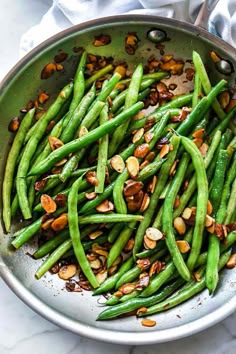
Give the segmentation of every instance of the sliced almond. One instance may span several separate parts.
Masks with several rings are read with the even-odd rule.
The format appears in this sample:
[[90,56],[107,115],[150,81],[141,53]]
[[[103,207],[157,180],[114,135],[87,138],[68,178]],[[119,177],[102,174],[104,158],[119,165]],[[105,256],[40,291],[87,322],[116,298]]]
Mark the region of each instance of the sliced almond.
[[229,269],[231,269],[235,267],[236,265],[236,253],[235,253],[231,254],[231,255],[227,263],[226,262],[226,267]]
[[94,186],[97,186],[98,185],[98,181],[97,176],[95,171],[88,171],[86,174],[86,179],[88,183]]
[[211,234],[213,234],[215,231],[215,223],[214,223],[209,227],[208,226],[207,231]]
[[145,143],[138,145],[135,150],[134,152],[134,156],[138,158],[143,158],[148,154],[149,150],[149,144]]
[[103,231],[99,230],[97,230],[89,234],[89,238],[92,240],[96,240],[95,239],[103,234]]
[[64,207],[66,204],[67,200],[67,196],[65,194],[59,193],[56,196],[55,201],[57,205],[58,206],[60,207]]
[[94,252],[99,255],[102,256],[106,257],[107,259],[108,255],[108,251],[106,251],[106,250],[101,248],[97,248]]
[[49,95],[44,92],[41,92],[38,97],[38,100],[40,104],[42,104],[48,100],[49,99]]
[[178,217],[177,216],[174,220],[174,224],[173,222],[174,227],[179,234],[181,235],[185,234],[186,230],[186,225],[183,219],[184,218]]
[[211,215],[213,211],[213,207],[210,200],[208,200],[207,205],[207,214],[210,215]]
[[123,285],[118,289],[118,290],[122,292],[124,295],[129,294],[135,290],[135,284],[131,283],[127,283]]
[[140,164],[139,169],[141,170],[145,167],[149,165],[151,163],[147,160],[145,160]]
[[147,227],[145,234],[146,232],[146,235],[150,240],[157,241],[162,239],[163,237],[163,233],[159,230],[158,229],[153,227],[149,227],[148,229]]
[[141,212],[139,213],[143,213],[146,209],[147,210],[148,207],[150,203],[150,198],[148,194],[146,193],[145,192],[141,206],[139,211]]
[[42,230],[47,230],[51,228],[51,225],[54,220],[54,218],[50,218],[50,219],[45,220],[47,221],[42,222],[41,227]]
[[153,262],[149,270],[149,276],[152,277],[152,275],[157,274],[161,271],[165,269],[165,262],[164,262],[157,260],[154,262]]
[[166,144],[164,145],[163,145],[159,154],[160,158],[162,158],[166,156],[170,151],[170,145]]
[[153,133],[149,131],[144,134],[144,138],[146,143],[150,143],[154,136],[154,133]]
[[114,266],[119,265],[122,261],[122,256],[120,256],[122,255],[118,256],[115,260],[112,265]]
[[141,129],[137,130],[132,139],[133,144],[137,143],[142,137],[144,133],[144,128],[139,128]]
[[191,208],[187,207],[188,208],[185,208],[182,214],[182,217],[186,220],[188,220],[191,216],[193,212]]
[[145,158],[145,160],[150,161],[148,162],[152,162],[156,156],[155,152],[151,151],[152,152],[149,152]]
[[136,263],[139,268],[139,269],[144,270],[148,269],[149,268],[151,264],[149,258],[144,258],[137,260],[137,262]]
[[176,160],[175,160],[171,167],[169,174],[169,176],[172,176],[170,177],[174,176],[174,175],[176,171],[176,167],[179,161],[178,159]]
[[154,240],[149,239],[146,234],[144,237],[144,245],[145,249],[154,249],[156,246],[156,241]]
[[194,138],[198,138],[202,139],[205,133],[205,129],[202,128],[197,130],[192,134],[193,139]]
[[141,204],[140,203],[133,200],[132,200],[130,201],[129,201],[127,206],[129,211],[134,212],[139,210]]
[[86,257],[90,263],[90,261],[93,261],[97,259],[97,256],[93,254],[87,254]]
[[151,182],[148,184],[147,188],[147,192],[151,192],[149,193],[153,194],[156,186],[157,181],[157,177],[154,175]]
[[200,148],[203,143],[203,140],[199,138],[194,138],[193,141],[195,145],[199,148]]
[[156,326],[156,321],[149,319],[145,319],[141,321],[142,325],[143,326],[148,327],[152,327]]
[[64,165],[67,161],[66,157],[65,159],[64,157],[63,159],[57,162],[57,164],[56,162],[54,166],[56,166],[56,167]]
[[124,196],[132,196],[138,193],[143,187],[143,183],[141,182],[136,181],[132,181],[132,182],[125,186],[124,191]]
[[116,72],[120,74],[122,79],[124,77],[126,76],[126,70],[125,66],[121,65],[120,65],[116,66],[116,67],[114,71],[114,73]]
[[125,164],[123,158],[119,155],[115,155],[111,158],[110,163],[110,165],[112,169],[113,169],[119,173],[122,173],[123,172],[125,168]]
[[61,279],[66,280],[70,279],[71,278],[76,274],[77,270],[76,266],[73,264],[68,264],[70,265],[65,265],[61,267],[58,273],[58,275]]
[[56,203],[50,196],[46,194],[42,194],[40,199],[41,205],[43,208],[47,213],[51,213],[55,212],[57,208],[57,204]]
[[220,61],[221,60],[219,56],[217,55],[215,51],[211,51],[210,54],[212,60],[216,63]]
[[187,253],[190,249],[191,248],[188,242],[184,240],[180,240],[176,241],[179,251],[184,254],[185,253]]
[[85,195],[86,199],[91,200],[95,199],[97,195],[97,193],[96,192],[92,192],[90,193],[85,193]]
[[209,145],[205,143],[204,143],[200,146],[199,150],[202,156],[205,158],[208,150],[209,149]]
[[124,248],[125,253],[126,252],[130,252],[133,248],[134,244],[134,239],[132,238],[130,238],[126,244]]
[[114,205],[111,201],[107,200],[104,201],[97,206],[96,209],[98,212],[105,213],[109,212],[114,210]]
[[59,217],[55,219],[51,225],[52,229],[57,232],[63,230],[67,225],[68,221],[68,217],[66,213],[64,213],[59,216]]
[[178,194],[175,199],[174,205],[174,209],[178,207],[180,204],[180,197]]
[[201,277],[200,276],[196,271],[194,274],[193,272],[193,275],[196,281],[199,282],[201,281]]
[[113,264],[108,270],[108,275],[110,276],[114,274],[117,270],[118,266],[117,265],[113,266]]
[[144,313],[147,312],[147,308],[145,307],[141,307],[141,308],[137,310],[136,314],[139,315],[140,313]]
[[52,151],[53,151],[59,148],[64,145],[62,141],[59,139],[53,136],[49,136],[48,139],[48,141]]
[[99,284],[101,284],[107,279],[108,275],[106,270],[103,270],[101,271],[95,275],[96,278]]
[[142,289],[147,287],[150,283],[150,278],[148,274],[146,272],[146,274],[139,278],[139,279],[136,284],[136,290],[142,290]]
[[138,175],[139,171],[139,162],[137,158],[133,156],[130,156],[126,161],[126,165],[128,172],[130,176],[130,177],[135,179]]
[[79,130],[78,137],[80,138],[88,133],[88,129],[84,126],[82,126]]
[[213,218],[209,215],[207,213],[205,220],[205,227],[209,227],[213,225],[215,221],[214,218]]
[[224,109],[229,105],[230,99],[230,95],[228,91],[226,91],[222,92],[219,96],[219,101],[223,109]]
[[100,259],[96,258],[98,259],[93,260],[89,262],[92,269],[96,269],[96,270],[100,268],[102,264],[101,263]]

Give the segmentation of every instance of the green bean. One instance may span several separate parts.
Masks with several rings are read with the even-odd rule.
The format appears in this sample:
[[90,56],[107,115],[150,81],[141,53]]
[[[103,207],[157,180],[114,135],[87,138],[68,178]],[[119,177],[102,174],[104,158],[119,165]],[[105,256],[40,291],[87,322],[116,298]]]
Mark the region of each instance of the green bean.
[[136,254],[137,258],[147,258],[151,256],[157,252],[158,251],[164,248],[165,248],[165,242],[166,241],[162,240],[158,242],[156,247],[153,249],[148,249],[140,252]]
[[235,199],[236,191],[236,177],[235,179],[232,186],[231,193],[228,204],[226,212],[226,216],[225,223],[228,224],[230,222],[233,215],[235,211],[236,207],[236,197]]
[[197,124],[204,116],[210,107],[212,103],[215,98],[219,93],[224,86],[225,86],[226,82],[225,80],[222,80],[218,82],[218,83],[210,92],[207,96],[202,98],[200,101],[187,117],[181,124],[177,129],[177,133],[181,135],[185,135],[189,134],[193,126]]
[[35,274],[36,279],[40,279],[47,271],[51,269],[51,268],[71,247],[71,241],[70,239],[65,241],[50,254],[46,261],[42,263],[42,264],[37,270]]
[[127,208],[126,203],[123,196],[124,182],[128,179],[129,175],[129,174],[126,168],[125,169],[121,174],[119,174],[114,184],[113,193],[113,197],[115,208],[115,210],[119,213],[127,214]]
[[149,225],[155,211],[157,202],[162,191],[167,181],[171,167],[175,159],[177,151],[180,141],[179,137],[174,136],[172,139],[172,143],[173,149],[168,155],[167,159],[161,168],[159,175],[159,183],[157,183],[154,191],[150,199],[150,203],[148,209],[144,213],[144,220],[140,224],[136,233],[135,237],[135,241],[133,249],[133,256],[136,260],[136,253],[138,253],[143,243],[143,239],[145,232]]
[[[138,278],[139,275],[143,272],[142,268],[137,265],[136,265],[121,276],[119,280],[117,281],[116,288],[117,289],[121,286],[125,284],[133,281]],[[150,264],[151,264],[157,260],[161,259],[167,252],[167,250],[166,249],[162,249],[160,250],[150,257]]]
[[113,243],[120,233],[124,226],[124,224],[122,223],[117,223],[117,225],[116,223],[110,232],[108,236],[108,241],[111,243]]
[[11,211],[10,209],[11,215],[11,217],[14,217],[16,214],[18,210],[19,206],[18,196],[16,193],[15,195],[12,202],[11,207]]
[[[205,276],[203,276],[199,282],[192,281],[186,288],[181,289],[170,297],[164,301],[156,305],[149,307],[145,313],[139,313],[138,315],[139,317],[143,316],[147,316],[156,313],[162,312],[174,307],[187,300],[200,292],[204,289],[206,285]],[[220,258],[220,260],[218,269],[221,270],[225,265],[230,257],[231,251],[226,251]]]
[[9,152],[8,157],[6,163],[4,176],[3,183],[2,195],[3,205],[3,219],[6,231],[9,232],[11,224],[11,197],[12,193],[13,179],[17,161],[18,156],[21,150],[24,141],[25,135],[30,126],[32,122],[34,116],[35,110],[34,108],[27,112],[27,113],[21,122],[20,126],[14,138],[13,143]]
[[[136,222],[134,221],[125,226],[124,228],[121,232],[117,239],[116,239],[109,252],[107,260],[107,267],[109,268],[111,267],[113,263],[121,253],[124,247],[130,238],[136,226]],[[129,214],[125,214],[123,215],[127,215]]]
[[93,295],[97,295],[105,293],[113,289],[115,286],[119,278],[129,270],[132,266],[134,261],[133,261],[132,257],[129,257],[120,267],[118,271],[114,274],[108,278],[101,284],[99,288],[96,289],[93,293]]
[[91,86],[92,86],[94,82],[101,78],[113,70],[113,65],[111,64],[109,64],[103,68],[99,70],[94,74],[87,79],[85,83],[85,88],[87,89]]
[[161,167],[166,160],[167,159],[160,158],[159,154],[154,160],[154,161],[149,164],[142,169],[139,173],[137,180],[140,181],[144,181],[157,173],[157,172]]
[[94,214],[86,216],[83,216],[79,217],[79,221],[81,225],[84,224],[96,223],[96,224],[100,223],[104,223],[123,222],[132,222],[141,221],[143,220],[143,216],[141,215],[127,214],[119,214],[114,213],[112,214]]
[[[183,193],[180,198],[180,204],[174,211],[174,215],[173,213],[174,218],[180,215],[184,209],[195,190],[197,185],[197,183],[196,176],[193,176],[189,182],[187,190],[183,192]],[[221,138],[221,132],[217,131],[214,136],[212,140],[211,144],[207,152],[207,154],[204,160],[204,164],[206,170],[207,169],[214,156],[215,152],[216,151]]]
[[162,219],[163,227],[163,231],[166,236],[165,240],[170,253],[176,268],[181,276],[187,281],[189,281],[191,277],[190,273],[177,246],[174,232],[173,227],[173,210],[174,204],[176,197],[184,178],[185,172],[187,168],[189,161],[189,157],[187,154],[183,154],[183,156],[177,169],[177,171],[171,184],[165,199],[164,203]]
[[[98,154],[97,169],[96,173],[98,181],[98,185],[96,186],[95,187],[95,192],[98,193],[103,193],[106,174],[106,167],[108,152],[109,137],[108,134],[103,136],[103,137],[99,139],[99,147]],[[103,109],[100,114],[100,125],[101,125],[108,121],[108,109],[107,104]]]
[[225,130],[226,129],[233,118],[235,114],[236,110],[236,106],[232,108],[227,114],[224,118],[216,127],[210,135],[210,138],[214,135],[217,130],[221,130],[219,131],[224,132]]
[[70,96],[72,91],[73,85],[69,84],[70,85],[65,86],[58,96],[56,100],[50,107],[44,116],[39,120],[40,124],[38,125],[37,129],[33,135],[30,139],[27,144],[23,155],[18,167],[16,179],[16,186],[19,202],[20,208],[25,219],[30,219],[32,216],[27,196],[27,187],[26,176],[30,165],[31,159],[37,148],[37,146],[45,131],[49,123],[52,119],[59,111],[63,104]]
[[[212,217],[216,217],[216,223],[223,223],[225,218],[226,210],[220,209],[219,213],[219,207],[223,190],[228,157],[227,150],[220,150],[216,163],[216,167],[215,172],[212,183],[212,187],[210,193],[210,199],[213,209]],[[210,293],[214,292],[217,286],[219,279],[218,269],[218,265],[220,254],[220,241],[218,237],[214,234],[209,236],[208,253],[207,257],[206,276],[206,285]]]
[[194,107],[198,104],[200,100],[201,88],[202,88],[201,86],[201,82],[198,71],[196,73],[195,71],[194,80],[194,88],[192,100],[192,107]]
[[95,141],[106,134],[115,127],[119,125],[126,119],[132,115],[138,113],[143,106],[143,102],[138,102],[131,107],[125,110],[117,116],[106,123],[78,139],[76,139],[64,145],[58,149],[54,150],[48,157],[48,158],[42,161],[30,171],[30,175],[34,175],[41,174],[48,171],[55,163],[59,161],[64,157],[71,153],[75,152],[91,143]]
[[[201,83],[206,94],[209,94],[212,88],[210,81],[203,63],[201,58],[199,54],[195,51],[193,51],[193,62],[197,72],[201,81]],[[220,119],[222,119],[225,117],[225,113],[222,108],[220,104],[217,99],[216,97],[212,103],[212,106],[215,112]]]
[[138,298],[140,297],[130,299],[130,300],[109,308],[105,310],[101,313],[98,316],[97,320],[106,320],[120,316],[124,314],[138,309],[144,306],[151,306],[156,304],[165,299],[179,288],[183,283],[183,279],[178,279],[173,283],[171,284],[166,286],[161,292],[155,295],[151,296],[147,298]]
[[197,188],[198,186],[197,203],[196,216],[192,245],[189,257],[187,263],[189,269],[192,270],[199,255],[202,243],[205,220],[207,212],[208,192],[208,186],[206,172],[203,159],[201,154],[199,150],[192,140],[185,137],[181,137],[181,142],[186,150],[190,155],[196,172]]
[[88,109],[95,98],[96,92],[95,86],[92,86],[92,87],[89,92],[85,95],[78,106],[74,111],[67,125],[63,131],[59,139],[65,143],[68,143],[70,140],[74,138],[75,131],[77,130],[79,126],[81,121],[84,117]]
[[92,286],[95,288],[99,287],[99,283],[96,278],[91,268],[86,256],[81,242],[80,235],[79,224],[79,220],[77,208],[77,197],[78,193],[79,185],[83,177],[81,176],[74,182],[71,188],[68,198],[68,221],[70,237],[72,242],[73,249],[77,260],[84,274]]
[[[128,90],[126,95],[124,108],[126,109],[130,107],[137,102],[138,98],[138,95],[142,79],[143,73],[143,69],[142,64],[138,65],[133,74],[130,83]],[[117,149],[119,147],[127,129],[130,121],[130,119],[128,119],[116,129],[113,134],[109,144],[109,151],[108,156],[112,156]]]
[[52,251],[53,251],[61,244],[69,238],[69,234],[68,229],[66,229],[56,235],[41,246],[39,247],[37,251],[34,252],[33,257],[33,258],[38,259],[43,257]]

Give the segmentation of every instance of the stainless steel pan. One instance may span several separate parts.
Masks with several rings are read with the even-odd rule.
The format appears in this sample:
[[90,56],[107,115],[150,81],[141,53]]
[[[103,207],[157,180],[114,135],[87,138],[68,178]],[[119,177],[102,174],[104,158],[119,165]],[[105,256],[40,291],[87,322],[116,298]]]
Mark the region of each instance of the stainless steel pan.
[[[152,53],[156,56],[160,57],[160,49],[155,48],[159,39],[163,40],[164,52],[185,60],[190,58],[193,49],[199,52],[208,68],[213,85],[220,78],[226,77],[232,87],[235,86],[236,50],[220,39],[197,27],[174,20],[148,16],[126,15],[92,21],[66,30],[43,43],[31,52],[13,68],[3,81],[0,88],[0,136],[1,182],[10,136],[7,129],[9,121],[19,113],[19,109],[25,106],[29,99],[36,97],[39,90],[45,90],[54,94],[73,76],[78,58],[73,48],[82,47],[89,52],[101,55],[112,56],[117,60],[126,61],[130,67],[140,62],[145,63],[147,59]],[[192,334],[211,326],[226,317],[236,309],[236,270],[224,271],[221,276],[220,289],[211,299],[206,291],[177,308],[160,315],[156,316],[157,326],[152,328],[146,328],[141,326],[140,320],[134,317],[105,322],[95,322],[96,316],[101,310],[97,297],[92,297],[89,292],[79,293],[68,293],[64,288],[64,282],[57,277],[49,274],[39,282],[35,280],[34,273],[39,264],[26,255],[27,251],[31,252],[34,247],[34,243],[15,253],[9,246],[10,237],[1,228],[0,245],[0,273],[2,277],[12,290],[27,304],[37,312],[54,323],[76,333],[99,340],[127,344],[140,344],[162,342],[172,340]],[[41,80],[40,75],[42,69],[47,63],[51,62],[60,49],[69,54],[67,59],[64,63],[64,73],[55,73],[47,80]],[[124,46],[124,39],[129,32],[136,32],[140,41],[135,55],[127,55]],[[227,62],[232,63],[226,67],[234,70],[229,76],[218,71],[209,56],[211,49]],[[101,34],[110,34],[112,40],[109,45],[101,47],[93,47],[94,36]]]

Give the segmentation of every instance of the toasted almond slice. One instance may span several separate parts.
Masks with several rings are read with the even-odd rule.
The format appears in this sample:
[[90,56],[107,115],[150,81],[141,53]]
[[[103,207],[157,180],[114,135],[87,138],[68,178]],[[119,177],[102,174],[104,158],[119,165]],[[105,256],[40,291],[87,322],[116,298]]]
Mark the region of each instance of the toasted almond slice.
[[150,143],[154,136],[154,133],[153,133],[149,131],[144,134],[144,138],[146,143]]
[[219,101],[223,109],[224,109],[229,105],[230,99],[230,95],[228,91],[226,91],[222,92],[219,96]]
[[170,151],[170,146],[168,144],[164,144],[166,145],[163,145],[159,154],[160,158],[162,158],[167,155]]
[[193,274],[193,275],[196,281],[199,282],[200,282],[201,278],[199,274],[196,272],[194,273]]
[[96,269],[96,270],[100,268],[102,264],[101,263],[100,259],[96,258],[96,259],[89,262],[92,269]]
[[124,248],[124,251],[127,252],[131,251],[133,249],[134,243],[134,239],[132,238],[130,239],[129,239]]
[[59,139],[53,136],[49,136],[48,139],[49,144],[51,148],[52,151],[53,149],[53,151],[59,148],[64,145],[62,141]]
[[114,206],[112,202],[108,200],[106,200],[104,201],[97,206],[96,209],[99,212],[104,213],[109,212],[114,210]]
[[145,158],[145,160],[150,161],[148,162],[152,162],[156,156],[155,152],[151,151],[152,152],[149,152]]
[[97,176],[95,171],[88,171],[86,174],[86,179],[88,183],[94,186],[97,186],[98,185],[98,181]]
[[130,201],[129,201],[127,206],[129,211],[133,212],[138,211],[140,207],[140,203],[136,201],[132,200]]
[[236,265],[236,253],[235,253],[231,254],[231,255],[227,263],[226,262],[226,267],[229,269],[231,269],[235,267]]
[[127,283],[123,285],[118,289],[118,290],[122,292],[122,293],[126,295],[127,294],[129,294],[135,290],[135,284],[131,283]]
[[120,74],[121,75],[121,79],[122,78],[126,76],[126,70],[125,66],[121,65],[120,65],[116,66],[116,68],[114,69],[114,73],[116,73],[116,72]]
[[145,319],[141,321],[142,325],[143,326],[148,327],[152,327],[156,326],[156,321],[149,319]]
[[132,196],[138,193],[143,187],[143,183],[138,181],[132,181],[132,183],[129,183],[129,184],[125,186],[124,191],[124,196]]
[[208,200],[207,205],[207,214],[210,215],[211,215],[213,211],[213,207],[210,200]]
[[215,231],[215,223],[214,223],[209,227],[208,226],[207,231],[211,234],[213,234]]
[[122,260],[122,256],[120,256],[122,255],[118,256],[115,260],[112,265],[115,266],[120,264]]
[[151,182],[149,184],[147,188],[147,191],[151,193],[152,194],[153,194],[156,186],[157,181],[157,177],[154,175]]
[[199,148],[200,148],[203,143],[203,140],[199,138],[194,138],[193,141],[195,145]]
[[97,280],[99,283],[100,284],[101,284],[106,280],[108,275],[106,270],[104,270],[100,271],[100,272],[95,275],[97,276],[95,276]]
[[149,144],[145,143],[138,145],[135,150],[134,152],[134,156],[138,158],[143,158],[148,154],[149,150]]
[[176,171],[176,167],[179,161],[178,159],[176,160],[175,160],[171,167],[169,174],[170,176],[174,176],[174,175]]
[[214,218],[213,218],[207,214],[205,220],[205,227],[209,227],[213,225],[215,221]]
[[229,103],[226,109],[226,112],[229,112],[232,108],[236,106],[236,98],[232,98]]
[[163,237],[163,233],[159,230],[158,229],[153,227],[149,227],[148,229],[147,227],[145,234],[146,232],[146,235],[150,240],[157,241],[162,239]]
[[187,253],[190,249],[191,248],[188,242],[184,240],[180,240],[176,241],[179,251],[184,254],[185,253]]
[[137,143],[142,137],[144,133],[144,128],[139,128],[141,129],[137,130],[132,139],[133,144]]
[[133,156],[130,156],[126,161],[126,165],[128,172],[130,176],[130,177],[135,179],[138,175],[139,171],[139,162],[137,158]]
[[202,156],[205,157],[206,157],[207,152],[209,148],[209,145],[205,143],[204,143],[200,146],[199,150]]
[[103,231],[99,230],[97,230],[89,234],[89,238],[92,240],[96,240],[95,239],[103,234]]
[[79,131],[78,136],[80,138],[88,133],[88,129],[84,126],[82,126]]
[[144,237],[144,245],[145,249],[154,249],[156,246],[156,241],[154,240],[149,239],[146,234]]
[[97,256],[93,254],[87,254],[86,257],[90,263],[90,261],[93,261],[97,259]]
[[110,276],[114,274],[117,270],[118,266],[117,265],[113,266],[113,264],[108,270],[108,275]]
[[41,229],[46,230],[50,229],[51,227],[51,225],[54,220],[54,218],[50,218],[50,219],[45,220],[47,221],[42,222],[41,227]]
[[42,194],[40,200],[41,204],[43,208],[47,213],[51,213],[55,212],[57,208],[57,204],[56,203],[50,196],[46,194]]
[[201,129],[196,130],[192,135],[193,138],[197,138],[202,139],[205,133],[205,129],[201,128]]
[[138,268],[142,270],[145,270],[149,268],[151,264],[149,258],[141,258],[143,259],[138,259],[136,263],[137,263]]
[[65,265],[61,267],[58,273],[58,275],[61,279],[66,280],[70,279],[71,278],[76,274],[77,270],[76,266],[73,264],[68,264],[70,265]]
[[146,193],[145,192],[144,197],[139,211],[141,212],[139,213],[143,213],[146,209],[147,210],[148,207],[150,203],[150,198],[148,194]]
[[49,99],[49,95],[44,92],[41,92],[38,97],[38,100],[40,104],[42,104],[48,100]]
[[113,169],[119,173],[122,173],[123,172],[125,168],[125,164],[123,158],[119,155],[115,155],[111,158],[110,163],[110,165],[112,169]]
[[178,194],[175,199],[174,205],[174,209],[178,207],[180,204],[180,197]]
[[99,249],[99,248],[94,251],[94,252],[99,255],[102,256],[106,257],[107,259],[108,255],[108,251],[107,251],[103,249]]
[[68,215],[65,213],[62,214],[52,222],[51,226],[53,230],[57,232],[62,230],[67,226],[68,220]]
[[147,308],[145,307],[141,307],[141,308],[137,310],[136,314],[139,315],[140,313],[144,313],[147,312]]
[[217,55],[215,51],[211,51],[210,54],[212,60],[216,63],[220,61],[221,60],[219,56]]
[[97,195],[97,193],[96,192],[92,192],[90,193],[85,193],[85,195],[86,199],[91,200],[95,199]]
[[151,163],[147,160],[145,160],[140,164],[139,169],[141,170],[145,167]]
[[191,208],[187,207],[188,208],[185,208],[182,214],[182,217],[186,220],[188,220],[191,216],[193,212]]
[[54,166],[58,167],[64,165],[67,161],[66,157],[65,159],[64,157],[63,159],[57,162],[57,164],[56,162]]
[[183,219],[184,218],[178,217],[177,216],[174,220],[174,224],[173,222],[174,227],[179,234],[181,235],[185,234],[186,230],[186,225]]

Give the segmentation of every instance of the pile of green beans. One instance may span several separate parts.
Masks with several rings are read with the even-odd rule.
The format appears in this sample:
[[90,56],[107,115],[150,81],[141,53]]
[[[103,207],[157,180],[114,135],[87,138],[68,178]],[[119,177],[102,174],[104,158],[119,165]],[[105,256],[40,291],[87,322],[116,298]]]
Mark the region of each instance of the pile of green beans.
[[[12,246],[17,250],[36,236],[40,242],[32,257],[36,260],[43,259],[35,275],[38,280],[57,263],[59,268],[75,264],[78,272],[72,275],[80,279],[93,289],[93,295],[111,294],[105,304],[107,308],[98,316],[98,320],[107,320],[138,310],[137,317],[146,316],[165,311],[186,301],[207,288],[212,295],[219,286],[219,271],[226,266],[233,268],[233,247],[236,240],[236,144],[231,122],[236,113],[236,106],[226,111],[220,104],[219,95],[228,89],[226,80],[221,80],[213,88],[201,57],[197,52],[192,52],[195,71],[193,90],[154,107],[149,114],[144,107],[157,82],[167,77],[168,73],[159,71],[143,75],[143,65],[139,64],[133,71],[131,78],[122,77],[112,63],[86,77],[87,52],[83,52],[80,58],[73,82],[68,83],[59,93],[40,120],[34,120],[37,108],[30,109],[22,120],[8,155],[2,189],[3,219],[6,231],[13,233]],[[26,220],[26,226],[15,231],[11,225],[20,218]],[[55,124],[48,134],[48,127],[53,120]],[[44,205],[43,198],[47,198],[48,204]],[[182,117],[187,108],[188,112]]]

